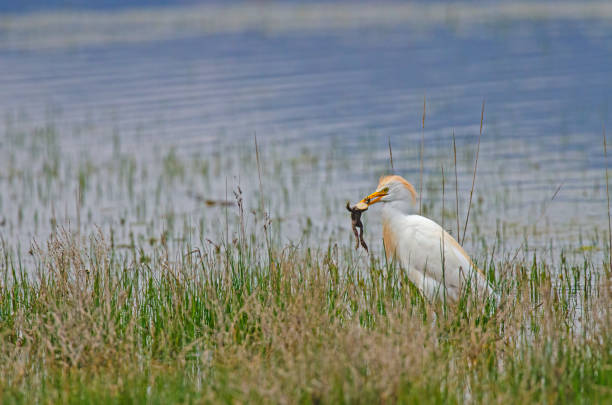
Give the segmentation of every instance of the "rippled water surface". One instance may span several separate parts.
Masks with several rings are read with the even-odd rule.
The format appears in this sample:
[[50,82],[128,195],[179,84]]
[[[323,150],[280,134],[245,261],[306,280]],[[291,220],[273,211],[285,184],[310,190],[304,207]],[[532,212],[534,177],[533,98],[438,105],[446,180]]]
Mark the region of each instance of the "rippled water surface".
[[[202,240],[222,237],[235,210],[205,200],[233,200],[238,187],[242,190],[249,223],[259,227],[256,210],[261,204],[254,136],[258,138],[265,209],[282,240],[324,246],[329,240],[352,243],[344,203],[374,190],[379,175],[390,171],[389,141],[392,145],[394,170],[422,189],[424,211],[456,234],[456,205],[452,133],[456,134],[460,228],[464,228],[483,101],[485,106],[474,201],[465,244],[473,251],[497,245],[505,253],[524,242],[554,249],[568,245],[587,253],[608,233],[602,129],[610,120],[612,79],[612,11],[606,3],[565,3],[556,7],[534,3],[519,6],[427,3],[393,4],[329,3],[325,5],[264,2],[243,6],[212,3],[160,8],[108,8],[78,12],[62,8],[40,11],[10,10],[0,18],[0,102],[5,127],[0,142],[0,236],[26,247],[34,240],[44,241],[56,224],[81,229],[112,229],[122,241],[170,229],[177,239],[190,227]],[[378,246],[376,209],[367,213],[369,244]],[[420,187],[420,143],[424,137],[423,182]]]

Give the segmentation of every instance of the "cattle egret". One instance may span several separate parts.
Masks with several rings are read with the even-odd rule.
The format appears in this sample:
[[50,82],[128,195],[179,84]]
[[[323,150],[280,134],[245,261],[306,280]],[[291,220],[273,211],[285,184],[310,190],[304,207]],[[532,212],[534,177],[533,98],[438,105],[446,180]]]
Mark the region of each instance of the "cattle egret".
[[417,197],[414,187],[400,175],[382,176],[376,191],[360,201],[359,205],[365,207],[382,202],[383,242],[388,261],[397,260],[410,279],[428,299],[442,298],[445,290],[445,297],[451,301],[457,301],[464,289],[468,288],[480,298],[492,294],[492,289],[485,276],[475,265],[458,242],[437,223],[425,217],[413,214]]

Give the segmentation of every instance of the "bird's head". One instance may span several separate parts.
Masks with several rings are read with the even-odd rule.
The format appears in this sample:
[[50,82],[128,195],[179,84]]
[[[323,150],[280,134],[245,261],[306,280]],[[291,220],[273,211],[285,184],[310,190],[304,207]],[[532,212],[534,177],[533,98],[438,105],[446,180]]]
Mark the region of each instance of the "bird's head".
[[375,192],[369,195],[360,201],[359,205],[369,206],[378,202],[387,203],[392,203],[396,202],[411,205],[416,203],[416,193],[414,187],[410,183],[400,176],[396,175],[382,176]]

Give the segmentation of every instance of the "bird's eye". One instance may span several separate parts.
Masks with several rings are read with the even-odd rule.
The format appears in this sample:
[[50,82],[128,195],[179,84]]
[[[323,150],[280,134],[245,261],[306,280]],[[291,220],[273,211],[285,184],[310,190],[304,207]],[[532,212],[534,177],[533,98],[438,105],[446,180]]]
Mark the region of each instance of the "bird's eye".
[[389,187],[386,187],[381,190],[385,193],[388,193],[389,189]]

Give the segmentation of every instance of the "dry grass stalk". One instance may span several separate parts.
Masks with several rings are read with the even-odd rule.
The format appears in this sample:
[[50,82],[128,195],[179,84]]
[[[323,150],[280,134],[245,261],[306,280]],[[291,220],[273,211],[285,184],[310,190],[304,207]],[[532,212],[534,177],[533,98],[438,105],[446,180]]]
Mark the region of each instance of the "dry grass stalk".
[[424,147],[424,131],[426,115],[426,96],[424,96],[423,103],[422,126],[422,133],[420,149],[420,170],[419,193],[419,215],[422,215],[422,203],[423,185],[423,181]]
[[454,168],[455,178],[455,188],[456,206],[456,210],[457,232],[457,240],[460,236],[461,232],[460,233],[459,210],[458,184],[457,161],[455,134],[454,129],[452,133],[453,145]]
[[607,204],[608,224],[608,234],[609,248],[608,253],[610,270],[612,271],[612,226],[610,206],[609,180],[608,170],[607,147],[605,125],[603,128],[603,139],[604,155],[605,163],[606,185]]
[[485,102],[484,99],[482,105],[481,114],[480,127],[478,140],[477,144],[477,148],[473,173],[472,185],[471,185],[469,201],[468,205],[468,209],[464,226],[464,230],[463,235],[461,239],[461,244],[463,244],[465,239],[470,212],[471,208],[473,193],[474,189],[478,163],[480,144],[482,133],[484,116]]
[[390,158],[391,172],[394,173],[394,168],[393,159],[391,143],[390,137],[388,137],[388,141],[389,153]]

